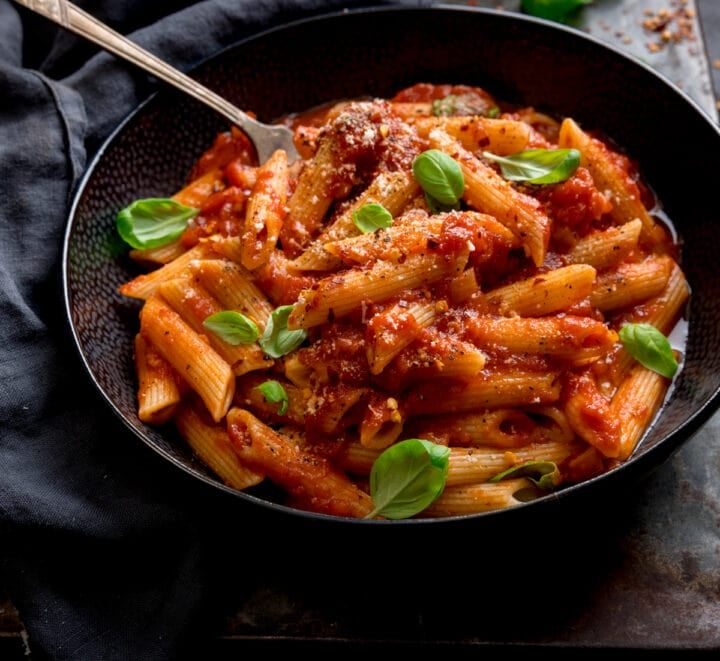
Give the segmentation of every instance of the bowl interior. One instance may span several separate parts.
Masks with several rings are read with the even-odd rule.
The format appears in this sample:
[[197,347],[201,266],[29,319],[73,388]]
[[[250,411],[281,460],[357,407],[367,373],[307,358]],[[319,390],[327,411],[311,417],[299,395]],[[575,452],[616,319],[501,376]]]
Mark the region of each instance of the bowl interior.
[[[463,83],[487,88],[497,99],[533,106],[554,116],[572,115],[584,128],[602,130],[636,159],[683,241],[682,263],[692,289],[687,348],[682,371],[662,413],[630,461],[614,473],[649,470],[669,456],[706,421],[717,406],[720,383],[720,280],[717,267],[720,232],[712,219],[714,177],[710,168],[695,166],[700,149],[720,150],[720,134],[709,118],[681,92],[642,63],[594,39],[562,26],[506,12],[463,8],[386,8],[342,13],[303,21],[275,29],[228,49],[197,67],[191,74],[242,108],[254,111],[261,120],[270,121],[279,116],[333,100],[361,96],[388,96],[416,82]],[[77,193],[66,233],[64,275],[67,312],[74,337],[89,374],[114,411],[145,443],[184,470],[218,488],[230,491],[194,457],[187,446],[172,430],[151,428],[137,420],[132,338],[137,328],[138,305],[116,293],[118,286],[138,273],[115,234],[115,213],[137,197],[169,195],[180,187],[195,160],[227,122],[194,100],[167,89],[147,101],[115,131],[91,165]],[[279,507],[261,495],[239,494],[241,498],[272,508]],[[590,485],[578,485],[560,493],[563,497]],[[544,498],[518,507],[539,507]],[[471,517],[492,517],[502,513],[494,512]],[[601,483],[614,476],[603,476],[593,481]]]

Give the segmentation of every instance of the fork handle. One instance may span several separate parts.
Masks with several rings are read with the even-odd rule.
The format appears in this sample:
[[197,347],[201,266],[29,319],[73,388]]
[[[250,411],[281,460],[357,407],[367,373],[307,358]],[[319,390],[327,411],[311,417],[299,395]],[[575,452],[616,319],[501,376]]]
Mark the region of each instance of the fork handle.
[[[108,51],[131,62],[160,79],[182,90],[211,107],[244,130],[255,144],[261,163],[269,157],[270,153],[263,154],[263,145],[268,129],[277,133],[276,140],[283,141],[283,135],[288,129],[284,127],[269,127],[262,124],[214,92],[165,62],[98,20],[71,2],[64,0],[14,0],[19,4],[69,30],[93,42]],[[296,155],[290,152],[288,156],[292,158]],[[275,150],[273,145],[269,151]]]

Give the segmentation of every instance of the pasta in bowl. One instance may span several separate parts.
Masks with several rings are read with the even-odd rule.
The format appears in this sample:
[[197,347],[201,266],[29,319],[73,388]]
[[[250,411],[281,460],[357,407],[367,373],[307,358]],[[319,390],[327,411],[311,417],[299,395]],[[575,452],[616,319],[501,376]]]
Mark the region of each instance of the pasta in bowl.
[[[663,196],[644,179],[644,161],[600,123],[531,97],[506,100],[476,76],[460,81],[413,79],[393,88],[388,83],[409,77],[392,72],[381,88],[336,89],[331,97],[281,109],[283,120],[294,129],[302,160],[290,163],[282,151],[259,165],[241,132],[211,124],[195,150],[185,149],[186,172],[173,182],[152,182],[124,191],[124,203],[114,208],[109,229],[131,246],[121,257],[123,268],[107,281],[125,314],[125,403],[142,432],[158,434],[176,450],[182,444],[205,479],[237,494],[299,512],[344,519],[425,521],[482,515],[525,507],[594,482],[638,460],[650,432],[661,427],[667,396],[689,367],[683,329],[692,287]],[[448,12],[484,21],[503,20],[493,13]]]

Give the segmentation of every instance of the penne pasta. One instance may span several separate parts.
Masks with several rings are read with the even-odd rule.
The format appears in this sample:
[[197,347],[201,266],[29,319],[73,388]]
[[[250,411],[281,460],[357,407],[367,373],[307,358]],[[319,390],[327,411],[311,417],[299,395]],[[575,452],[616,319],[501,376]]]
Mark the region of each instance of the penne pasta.
[[593,306],[604,312],[625,308],[642,303],[664,291],[675,262],[668,255],[648,259],[639,263],[624,263],[613,269],[604,273],[597,278],[590,296],[590,301]]
[[224,308],[203,287],[186,278],[176,278],[159,284],[157,292],[198,335],[204,336],[215,350],[231,367],[237,377],[250,371],[267,368],[269,363],[259,345],[254,342],[250,344],[230,344],[214,333],[206,329],[203,324],[207,317],[222,312]]
[[[457,517],[510,508],[602,474],[632,457],[663,405],[673,379],[656,372],[652,352],[663,346],[651,330],[672,338],[670,362],[682,368],[682,331],[690,291],[674,233],[644,207],[639,170],[610,142],[580,128],[573,118],[555,119],[533,109],[506,106],[478,87],[419,83],[388,99],[345,100],[289,118],[302,156],[291,164],[280,150],[260,166],[240,129],[222,133],[193,166],[188,184],[173,197],[200,210],[177,240],[128,252],[144,272],[119,286],[118,292],[141,306],[135,340],[138,419],[150,425],[173,425],[195,455],[227,488],[266,494],[287,507],[330,516],[353,518]],[[567,157],[564,147],[580,150],[580,164]],[[421,494],[426,477],[433,487]]]
[[230,441],[225,424],[218,424],[206,419],[202,412],[188,403],[183,405],[174,417],[175,424],[179,432],[199,458],[229,486],[235,489],[243,490],[258,484],[264,480],[264,476],[245,467],[239,458]]
[[138,380],[138,416],[141,421],[151,424],[162,424],[169,421],[173,416],[182,396],[178,383],[178,378],[170,364],[166,361],[153,345],[149,343],[142,334],[138,333],[135,337],[135,364]]
[[224,309],[237,311],[247,316],[253,320],[261,331],[265,328],[266,323],[273,310],[271,303],[261,289],[254,284],[252,277],[242,266],[228,260],[214,259],[202,259],[189,262],[188,267],[190,272],[207,291],[218,300]]
[[468,330],[473,340],[481,346],[513,354],[535,354],[548,355],[568,363],[569,366],[578,366],[597,361],[611,352],[618,340],[617,333],[598,320],[568,314],[563,316],[535,318],[478,316],[468,321]]
[[258,168],[255,184],[248,200],[242,237],[241,262],[244,267],[250,270],[256,269],[267,261],[271,252],[275,249],[287,211],[286,204],[289,181],[287,154],[281,150],[277,150],[268,161]]
[[288,319],[288,327],[292,329],[309,328],[326,322],[331,318],[336,319],[345,316],[360,306],[363,301],[378,303],[383,302],[405,290],[412,289],[435,282],[442,278],[462,272],[467,262],[467,252],[449,260],[442,256],[420,254],[411,256],[401,264],[380,260],[368,269],[354,269],[344,272],[342,276],[328,276],[311,289],[302,291]]
[[429,415],[466,412],[482,408],[492,408],[502,406],[525,406],[554,403],[558,401],[560,395],[559,374],[550,372],[536,372],[513,370],[507,370],[482,375],[471,381],[446,382],[439,379],[422,383],[409,391],[404,400],[410,415]]
[[503,315],[517,314],[523,316],[543,316],[567,310],[580,303],[592,293],[597,270],[586,264],[574,264],[534,275],[529,278],[523,279],[487,292],[487,298],[490,305]]
[[465,150],[471,151],[486,150],[503,156],[515,153],[527,148],[531,137],[531,130],[528,124],[518,120],[506,118],[489,118],[475,115],[475,116],[435,117],[416,117],[412,123],[417,128],[420,135],[428,137],[431,131],[438,128],[460,142]]
[[264,473],[270,479],[281,485],[300,502],[316,511],[337,516],[363,517],[372,511],[372,501],[367,493],[360,489],[328,461],[309,452],[263,423],[246,411],[235,407],[228,412],[227,421],[229,438],[241,460],[254,470]]
[[200,259],[212,254],[212,250],[208,244],[203,242],[184,252],[159,268],[144,274],[140,274],[132,280],[121,285],[118,290],[122,295],[145,300],[151,296],[162,282],[184,275],[191,261],[195,259]]
[[610,214],[616,225],[621,225],[636,219],[641,220],[643,236],[655,242],[661,237],[662,231],[645,207],[636,183],[628,174],[627,170],[618,166],[617,162],[620,155],[614,154],[607,144],[585,132],[572,118],[565,118],[561,124],[558,139],[558,145],[565,148],[576,148],[581,152],[581,164],[588,168],[598,189],[607,193],[613,206]]
[[173,367],[175,371],[200,397],[204,402],[213,419],[217,422],[223,419],[229,408],[235,391],[235,376],[230,366],[204,339],[182,320],[181,316],[157,295],[152,295],[145,303],[140,314],[140,331],[157,349],[160,355]]
[[429,137],[429,143],[432,148],[440,149],[458,161],[461,167],[465,180],[464,198],[470,206],[479,211],[491,215],[509,228],[522,244],[536,266],[542,265],[548,246],[550,231],[550,220],[542,210],[537,200],[516,190],[491,167],[476,158],[457,141],[440,128],[431,130]]
[[567,253],[566,258],[570,263],[579,264],[587,264],[599,271],[614,265],[621,261],[625,260],[630,253],[637,248],[642,226],[640,219],[635,219],[621,225],[611,227],[606,230],[594,232],[578,241]]
[[360,234],[353,221],[353,214],[362,207],[369,204],[380,204],[394,217],[399,215],[419,193],[420,187],[410,172],[398,171],[396,172],[380,172],[367,187],[318,237],[306,250],[291,262],[291,268],[297,271],[324,271],[331,270],[339,266],[339,259],[327,249],[327,244]]
[[458,516],[509,508],[521,504],[523,492],[531,492],[535,491],[533,484],[529,479],[521,478],[493,483],[481,483],[447,487],[439,497],[420,514],[425,517]]

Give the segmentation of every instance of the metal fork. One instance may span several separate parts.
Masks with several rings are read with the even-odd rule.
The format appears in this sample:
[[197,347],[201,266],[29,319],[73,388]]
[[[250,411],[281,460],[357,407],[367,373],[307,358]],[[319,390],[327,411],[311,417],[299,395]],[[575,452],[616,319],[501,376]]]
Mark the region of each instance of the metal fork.
[[255,146],[260,163],[264,163],[277,148],[285,150],[291,162],[300,158],[294,145],[292,131],[286,126],[265,124],[256,120],[211,90],[155,56],[93,17],[72,3],[64,0],[14,0],[19,4],[77,34],[93,42],[109,52],[129,61],[209,106],[238,126],[248,136]]

